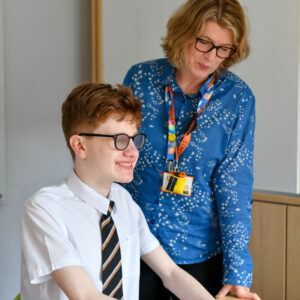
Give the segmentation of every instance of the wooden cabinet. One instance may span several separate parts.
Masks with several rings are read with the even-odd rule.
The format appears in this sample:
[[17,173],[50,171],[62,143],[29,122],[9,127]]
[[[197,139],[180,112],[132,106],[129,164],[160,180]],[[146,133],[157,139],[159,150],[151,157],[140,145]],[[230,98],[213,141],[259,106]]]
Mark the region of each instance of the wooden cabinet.
[[253,225],[250,246],[250,250],[254,265],[252,290],[259,294],[263,300],[293,300],[300,299],[300,198],[284,196],[285,195],[274,195],[255,193],[253,196]]
[[250,246],[250,250],[254,264],[253,275],[253,283],[252,288],[263,300],[272,299],[285,300],[285,276],[284,272],[285,268],[285,245],[286,237],[285,226],[281,226],[286,223],[286,209],[284,205],[255,202],[253,204],[253,225]]
[[287,212],[287,261],[286,284],[286,289],[287,299],[300,299],[300,207],[289,206]]

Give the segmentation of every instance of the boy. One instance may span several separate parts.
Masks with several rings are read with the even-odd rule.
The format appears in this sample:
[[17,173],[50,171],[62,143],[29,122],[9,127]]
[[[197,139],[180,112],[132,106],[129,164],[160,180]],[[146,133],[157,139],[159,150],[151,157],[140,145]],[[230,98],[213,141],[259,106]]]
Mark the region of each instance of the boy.
[[119,299],[138,300],[139,270],[140,256],[162,279],[166,287],[182,299],[214,299],[211,295],[192,277],[175,265],[149,230],[144,216],[127,191],[115,182],[125,183],[133,180],[133,172],[140,150],[144,145],[146,136],[137,132],[141,122],[141,103],[133,97],[131,90],[122,86],[115,88],[104,84],[88,83],[75,88],[67,98],[62,107],[62,122],[64,134],[74,162],[74,169],[69,177],[56,185],[41,189],[26,202],[21,224],[22,260],[21,300],[56,299]]

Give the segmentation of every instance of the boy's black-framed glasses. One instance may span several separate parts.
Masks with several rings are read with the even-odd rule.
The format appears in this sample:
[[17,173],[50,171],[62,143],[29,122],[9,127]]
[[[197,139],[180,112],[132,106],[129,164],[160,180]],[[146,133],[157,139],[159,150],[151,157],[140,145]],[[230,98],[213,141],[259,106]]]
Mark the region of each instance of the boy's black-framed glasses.
[[113,135],[109,135],[93,133],[79,133],[79,136],[98,137],[109,137],[114,138],[114,145],[116,149],[121,151],[126,149],[129,145],[130,139],[132,139],[134,144],[137,149],[137,150],[141,150],[143,147],[145,143],[146,139],[146,135],[144,134],[137,134],[133,136],[128,136],[128,135],[124,133]]
[[199,52],[202,52],[207,53],[213,50],[214,49],[216,49],[216,54],[219,58],[223,58],[223,59],[231,57],[236,51],[237,51],[235,47],[221,46],[217,46],[215,45],[211,42],[207,40],[200,38],[196,38],[195,47]]

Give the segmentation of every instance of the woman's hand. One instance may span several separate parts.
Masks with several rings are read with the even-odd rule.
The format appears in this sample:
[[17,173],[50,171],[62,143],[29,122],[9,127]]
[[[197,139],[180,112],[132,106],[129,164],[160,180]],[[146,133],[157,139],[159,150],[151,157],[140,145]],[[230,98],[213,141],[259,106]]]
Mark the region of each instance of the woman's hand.
[[236,285],[225,284],[216,296],[216,298],[223,297],[224,297],[230,292],[237,296],[238,298],[245,299],[261,300],[259,296],[255,293],[249,291],[251,290],[247,287]]

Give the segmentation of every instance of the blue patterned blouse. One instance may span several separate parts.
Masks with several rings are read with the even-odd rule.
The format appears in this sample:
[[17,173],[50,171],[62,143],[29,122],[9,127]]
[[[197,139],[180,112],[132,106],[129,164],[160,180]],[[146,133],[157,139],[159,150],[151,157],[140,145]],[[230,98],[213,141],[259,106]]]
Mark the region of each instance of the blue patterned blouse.
[[250,286],[252,279],[252,263],[248,247],[251,228],[251,215],[253,172],[253,153],[255,118],[255,99],[250,89],[241,79],[231,72],[219,76],[214,94],[207,105],[198,117],[196,130],[192,132],[190,144],[179,158],[179,170],[194,178],[192,196],[184,196],[171,193],[161,192],[162,173],[167,170],[166,158],[167,152],[168,120],[168,108],[165,101],[165,86],[170,84],[174,95],[177,136],[183,134],[197,108],[197,104],[206,90],[212,77],[200,88],[197,94],[185,95],[174,78],[174,69],[165,58],[136,64],[129,70],[124,80],[124,84],[132,88],[136,97],[142,101],[144,118],[140,131],[147,134],[147,140],[144,149],[140,151],[140,157],[135,170],[134,181],[125,186],[143,210],[151,230],[174,261],[178,264],[190,264],[204,261],[222,252],[224,263],[224,274],[223,283]]

